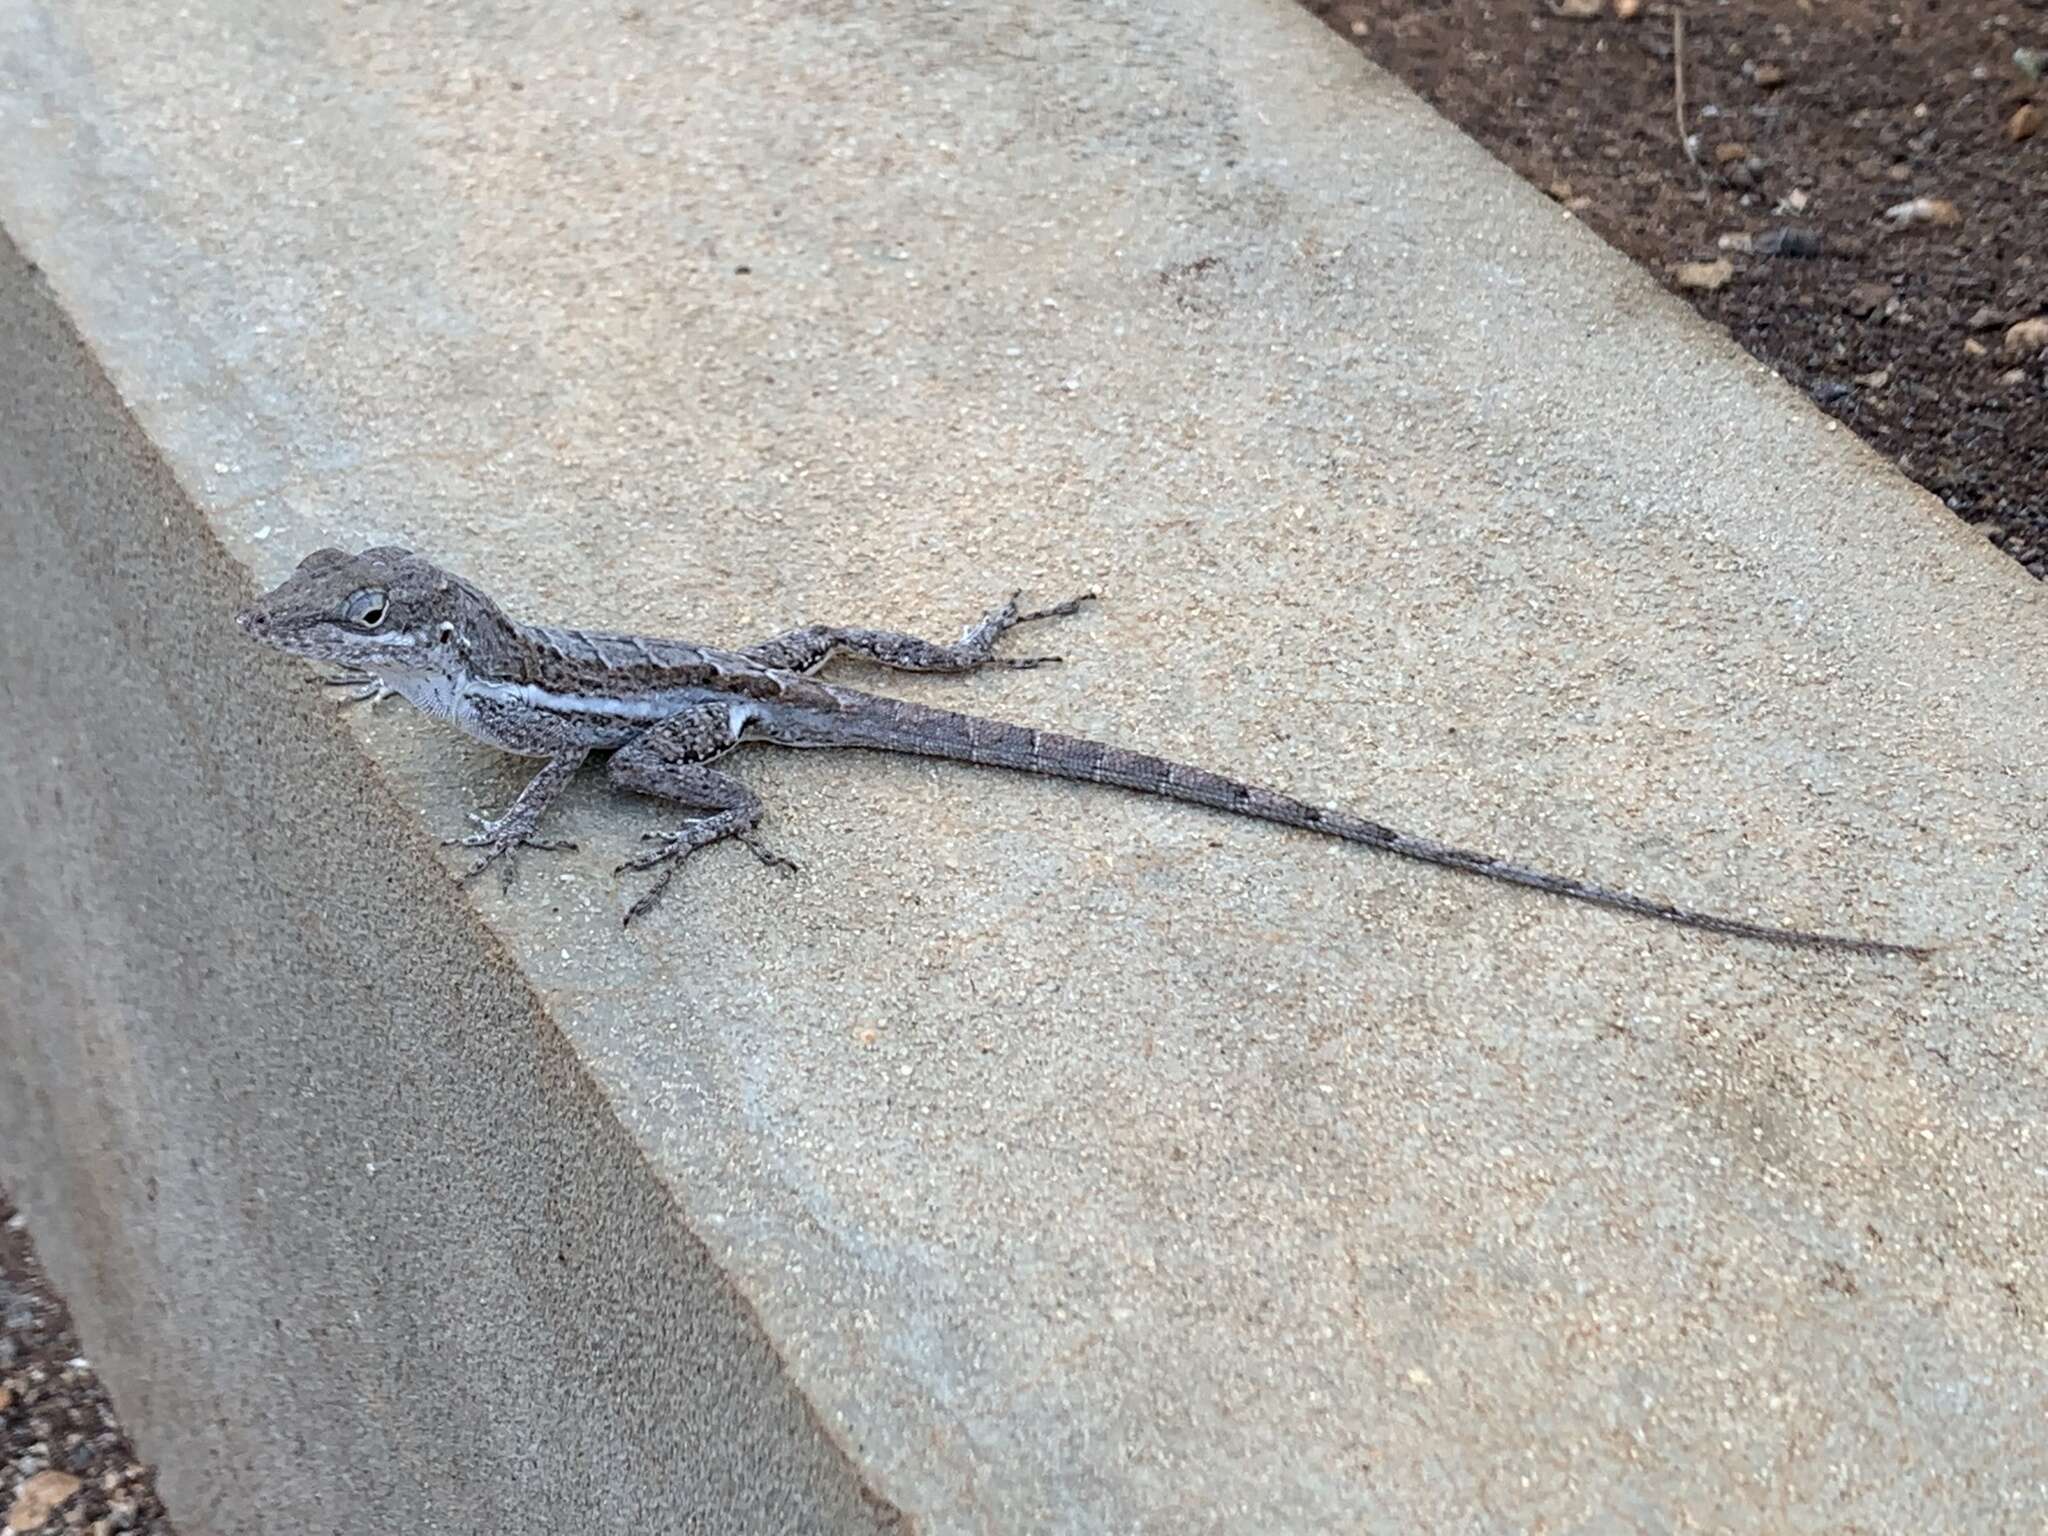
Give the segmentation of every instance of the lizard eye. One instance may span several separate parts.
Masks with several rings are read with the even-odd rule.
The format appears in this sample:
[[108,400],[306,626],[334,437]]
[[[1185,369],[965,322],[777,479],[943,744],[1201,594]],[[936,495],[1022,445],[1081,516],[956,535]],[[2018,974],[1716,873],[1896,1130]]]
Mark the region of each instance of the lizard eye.
[[456,636],[456,628],[452,623],[444,621],[438,628],[438,638],[441,643],[445,644],[453,641]]
[[345,610],[345,615],[349,622],[365,629],[375,629],[383,622],[386,612],[386,601],[384,592],[373,590],[366,590],[354,594],[349,600]]

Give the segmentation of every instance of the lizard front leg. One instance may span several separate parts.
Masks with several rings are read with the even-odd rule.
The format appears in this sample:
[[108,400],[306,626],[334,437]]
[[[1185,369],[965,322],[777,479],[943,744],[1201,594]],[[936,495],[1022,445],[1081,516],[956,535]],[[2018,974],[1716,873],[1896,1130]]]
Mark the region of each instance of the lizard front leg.
[[1018,593],[966,629],[957,643],[947,644],[893,631],[853,627],[815,625],[783,633],[746,649],[742,654],[762,665],[806,674],[817,670],[837,654],[853,655],[892,669],[915,672],[965,673],[992,666],[1023,670],[1060,661],[1059,656],[999,657],[993,650],[998,637],[1020,625],[1071,615],[1096,596],[1089,592],[1050,608],[1023,614],[1018,611]]
[[660,847],[619,864],[617,871],[659,869],[657,880],[625,913],[625,925],[652,910],[665,892],[680,864],[696,851],[728,838],[741,842],[765,865],[796,869],[793,862],[764,848],[752,834],[764,809],[758,797],[739,780],[704,766],[739,744],[741,737],[732,706],[713,702],[689,709],[658,723],[612,756],[607,770],[610,780],[621,788],[666,799],[703,812],[672,832],[644,834]]
[[485,850],[479,860],[460,878],[465,882],[477,876],[494,862],[500,862],[502,885],[509,890],[513,868],[512,849],[522,846],[551,851],[574,850],[575,843],[533,839],[532,834],[542,814],[588,756],[588,749],[570,748],[553,755],[500,817],[493,819],[472,813],[470,819],[481,828],[476,834],[444,840],[444,846],[464,846]]
[[341,700],[344,705],[356,703],[368,703],[373,707],[387,697],[395,696],[397,691],[374,674],[354,668],[348,668],[334,674],[315,676],[315,686],[354,689]]

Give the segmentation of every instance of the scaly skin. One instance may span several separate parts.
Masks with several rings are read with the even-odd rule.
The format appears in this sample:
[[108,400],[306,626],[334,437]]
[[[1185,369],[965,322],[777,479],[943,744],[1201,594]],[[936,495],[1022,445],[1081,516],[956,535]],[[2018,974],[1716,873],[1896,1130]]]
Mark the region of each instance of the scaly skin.
[[762,803],[742,782],[707,765],[747,741],[913,754],[1121,788],[1308,831],[1430,864],[1707,932],[1783,946],[1925,959],[1929,948],[1762,924],[1686,908],[1436,842],[1196,767],[1088,740],[832,686],[813,676],[836,655],[852,655],[900,671],[957,673],[1045,665],[1058,657],[998,657],[993,646],[1012,627],[1074,614],[1093,594],[1024,614],[1013,596],[949,644],[884,630],[809,625],[735,651],[652,637],[516,623],[477,587],[402,548],[384,547],[353,555],[326,549],[307,556],[294,575],[239,616],[244,631],[280,650],[346,667],[363,700],[393,692],[502,750],[547,760],[510,809],[459,842],[483,850],[467,879],[523,847],[565,847],[532,836],[546,808],[591,752],[609,752],[608,775],[621,788],[675,801],[699,813],[621,869],[657,870],[657,881],[625,914],[628,923],[652,910],[682,859],[721,840],[742,841],[766,864],[794,867],[754,839]]

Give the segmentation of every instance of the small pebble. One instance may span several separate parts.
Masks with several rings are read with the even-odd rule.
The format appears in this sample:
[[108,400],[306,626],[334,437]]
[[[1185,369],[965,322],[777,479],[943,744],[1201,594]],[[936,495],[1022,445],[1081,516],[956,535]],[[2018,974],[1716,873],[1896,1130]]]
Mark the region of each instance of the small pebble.
[[2024,355],[2037,352],[2048,346],[2048,316],[2036,316],[2018,321],[2007,329],[2003,338],[2003,348],[2008,354]]
[[62,1472],[42,1470],[24,1480],[7,1516],[7,1522],[13,1531],[23,1533],[38,1531],[83,1486],[78,1478]]
[[1822,237],[1818,231],[1781,225],[1755,237],[1753,248],[1759,255],[1798,258],[1811,258],[1819,256],[1823,249]]
[[1887,208],[1882,216],[1895,225],[1902,227],[1921,225],[1952,226],[1961,222],[1961,215],[1955,204],[1947,200],[1922,196]]

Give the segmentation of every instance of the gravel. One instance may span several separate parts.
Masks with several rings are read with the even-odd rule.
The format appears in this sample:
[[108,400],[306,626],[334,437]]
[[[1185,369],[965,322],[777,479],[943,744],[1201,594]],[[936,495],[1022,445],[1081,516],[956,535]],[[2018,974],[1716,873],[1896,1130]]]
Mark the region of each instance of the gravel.
[[157,1496],[152,1468],[138,1460],[72,1327],[69,1313],[42,1273],[23,1220],[5,1191],[0,1189],[0,1514],[10,1534],[88,1532],[93,1536],[174,1536],[175,1529]]

